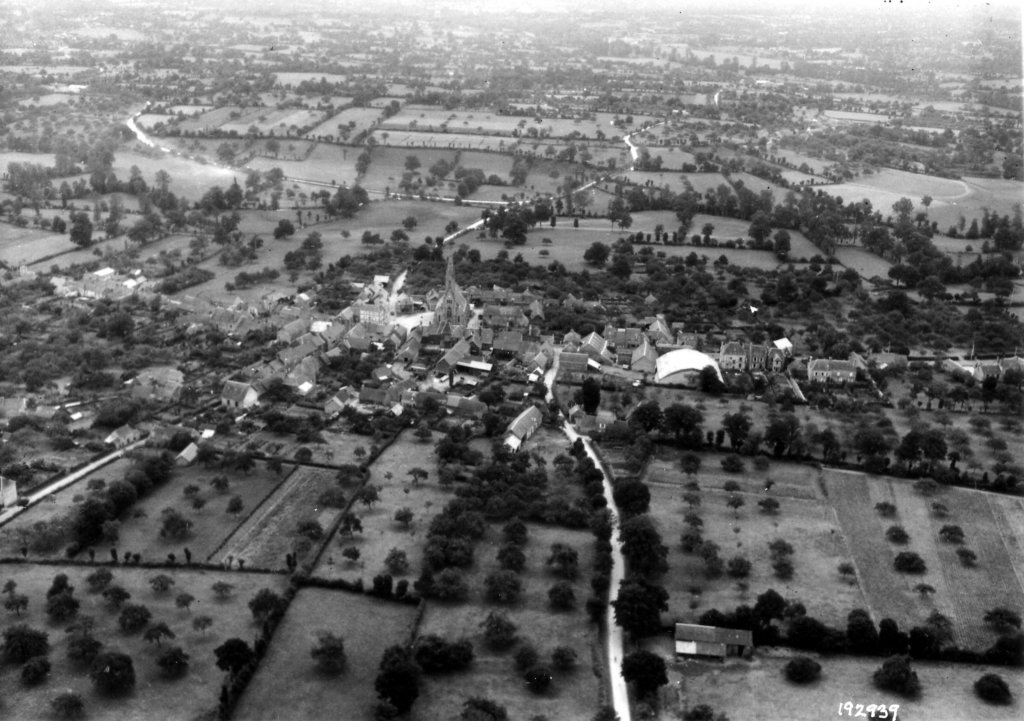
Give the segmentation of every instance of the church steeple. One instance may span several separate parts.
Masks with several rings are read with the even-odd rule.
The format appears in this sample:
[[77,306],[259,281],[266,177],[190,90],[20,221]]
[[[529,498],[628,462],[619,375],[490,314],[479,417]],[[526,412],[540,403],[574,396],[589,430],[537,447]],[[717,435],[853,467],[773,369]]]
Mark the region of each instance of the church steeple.
[[453,255],[449,255],[447,262],[445,277],[445,292],[450,291],[455,283],[454,274],[454,259]]

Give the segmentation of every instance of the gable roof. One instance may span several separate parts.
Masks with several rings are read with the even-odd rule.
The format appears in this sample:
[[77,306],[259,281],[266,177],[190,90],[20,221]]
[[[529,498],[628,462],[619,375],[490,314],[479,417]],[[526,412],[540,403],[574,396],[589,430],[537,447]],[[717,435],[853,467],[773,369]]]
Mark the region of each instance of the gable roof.
[[753,646],[752,631],[746,630],[732,629],[694,624],[676,623],[674,637],[675,641],[692,641],[708,643],[718,643],[722,644]]
[[254,390],[250,384],[240,381],[227,380],[222,389],[221,398],[225,400],[240,403],[244,400],[247,394],[250,390]]
[[535,406],[531,406],[516,417],[509,426],[508,432],[513,436],[521,440],[530,436],[541,424],[543,417],[539,409]]

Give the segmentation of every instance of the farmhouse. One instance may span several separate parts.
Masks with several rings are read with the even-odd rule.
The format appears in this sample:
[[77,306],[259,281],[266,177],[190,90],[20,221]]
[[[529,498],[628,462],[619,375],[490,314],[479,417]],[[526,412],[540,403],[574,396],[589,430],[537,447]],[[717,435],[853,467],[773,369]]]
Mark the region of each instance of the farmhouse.
[[124,425],[111,432],[104,440],[105,443],[113,445],[118,448],[122,448],[140,439],[143,435],[141,431],[129,425]]
[[535,406],[531,406],[516,417],[509,426],[507,435],[505,439],[505,443],[512,451],[518,451],[522,443],[530,437],[541,425],[543,417],[539,409]]
[[222,390],[221,399],[223,405],[228,408],[237,409],[247,409],[253,406],[258,402],[259,394],[250,384],[239,381],[232,381],[230,380],[225,382]]
[[740,630],[693,624],[676,623],[674,635],[676,660],[687,657],[710,657],[723,659],[729,656],[749,656],[753,649],[752,631]]

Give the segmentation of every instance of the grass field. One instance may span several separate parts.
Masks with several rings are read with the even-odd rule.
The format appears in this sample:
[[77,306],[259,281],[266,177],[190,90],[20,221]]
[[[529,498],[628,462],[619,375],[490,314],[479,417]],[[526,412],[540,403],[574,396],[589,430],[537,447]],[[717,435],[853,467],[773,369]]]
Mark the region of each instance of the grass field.
[[67,234],[59,234],[48,231],[27,227],[22,229],[7,223],[0,223],[0,260],[15,268],[23,264],[29,265],[49,255],[75,249]]
[[[956,641],[959,645],[977,650],[987,648],[997,637],[984,626],[981,616],[992,607],[1024,608],[1024,590],[1014,570],[1022,561],[1012,557],[1000,531],[986,495],[961,489],[948,489],[934,499],[922,497],[903,482],[848,473],[826,474],[828,492],[856,560],[875,620],[887,617],[895,618],[902,627],[921,623],[934,608],[953,618]],[[901,548],[890,544],[884,537],[885,528],[899,522],[911,536],[907,549],[919,553],[929,568],[923,576],[901,575],[892,569],[891,560]],[[977,568],[963,568],[955,554],[955,547],[938,540],[938,530],[947,523],[959,524],[965,531],[965,545],[978,555]],[[898,510],[898,520],[882,519],[872,509],[879,501],[893,502]],[[951,518],[944,520],[932,518],[929,509],[932,500],[939,500],[951,509]],[[912,589],[922,581],[937,589],[933,597],[923,601]]]
[[[669,612],[663,616],[664,622],[686,620],[693,623],[707,609],[727,610],[741,604],[752,604],[757,595],[772,587],[785,597],[799,599],[808,607],[808,613],[830,624],[844,625],[848,611],[867,605],[859,587],[842,582],[836,569],[848,556],[832,511],[818,489],[815,472],[809,467],[774,461],[765,472],[753,470],[748,459],[746,473],[728,475],[719,466],[720,455],[704,455],[702,468],[694,479],[700,484],[701,505],[693,509],[703,520],[704,537],[720,545],[723,562],[741,554],[753,564],[746,592],[727,576],[716,580],[705,579],[703,560],[682,552],[679,545],[688,506],[682,499],[686,477],[680,472],[676,454],[661,453],[649,466],[644,479],[652,492],[651,513],[660,527],[663,541],[669,548],[669,571],[663,580],[670,595]],[[794,545],[795,578],[783,582],[774,576],[767,543],[781,537]],[[765,481],[775,482],[769,494],[781,504],[777,515],[764,515],[756,504],[765,496]],[[731,494],[722,489],[729,480],[740,484],[739,496],[747,503],[736,513],[725,504]],[[690,592],[695,586],[701,590],[700,595]]]
[[[679,694],[690,709],[697,704],[708,704],[731,719],[755,721],[775,721],[783,718],[795,721],[817,721],[828,718],[838,718],[837,711],[841,703],[898,705],[897,721],[1008,721],[1019,717],[1019,700],[1015,706],[993,706],[980,701],[973,693],[972,684],[981,676],[992,671],[991,667],[963,664],[914,662],[913,667],[919,677],[923,690],[920,699],[910,700],[875,688],[870,678],[881,663],[880,659],[848,657],[818,657],[823,668],[821,680],[808,686],[798,686],[785,681],[783,669],[790,656],[781,653],[770,656],[759,655],[751,662],[737,661],[724,664],[700,661],[669,662],[669,685],[662,693],[666,702],[657,718],[661,721],[676,719],[680,707],[674,687],[679,682]],[[1024,675],[997,669],[1010,686],[1015,697],[1019,699],[1024,691]],[[668,640],[659,639],[645,646],[668,657],[671,652]]]
[[888,271],[893,266],[890,262],[860,247],[841,246],[836,248],[835,255],[843,265],[856,271],[862,278],[869,279],[876,276],[884,279],[888,278]]
[[[416,612],[415,607],[385,602],[350,593],[307,588],[297,594],[267,653],[236,709],[234,718],[282,721],[344,718],[353,721],[372,721],[374,707],[377,701],[374,684],[382,654],[391,645],[407,643]],[[323,631],[335,633],[344,639],[348,670],[336,678],[320,676],[309,653]]]
[[685,189],[687,180],[694,191],[702,195],[709,190],[713,190],[722,184],[729,185],[720,173],[682,173],[639,171],[630,171],[624,174],[630,181],[642,185],[650,181],[657,187],[666,187],[675,192],[679,192]]
[[[26,687],[16,679],[20,668],[10,664],[0,665],[0,684],[4,685],[3,710],[10,718],[31,719],[50,718],[49,702],[60,692],[71,689],[82,696],[89,719],[108,719],[112,721],[148,721],[158,714],[165,718],[192,719],[215,715],[219,688],[225,673],[216,668],[213,650],[232,636],[250,640],[258,630],[245,603],[263,587],[282,593],[285,584],[283,576],[176,569],[166,572],[176,580],[169,594],[156,595],[147,580],[161,572],[153,569],[113,567],[114,584],[122,585],[132,596],[130,602],[145,604],[153,614],[153,622],[165,621],[177,637],[164,643],[181,646],[190,656],[188,673],[178,681],[164,680],[155,664],[161,648],[145,641],[141,634],[127,635],[117,626],[117,615],[99,595],[90,594],[84,578],[93,570],[89,567],[29,566],[18,564],[0,567],[0,576],[17,582],[17,591],[30,597],[28,612],[22,615],[22,621],[49,634],[51,670],[49,681],[38,687]],[[87,671],[75,668],[65,656],[69,637],[64,631],[65,624],[52,625],[44,612],[45,593],[56,573],[66,573],[81,605],[79,615],[95,619],[94,635],[109,649],[118,649],[132,656],[136,679],[135,691],[123,697],[108,698],[95,693]],[[235,585],[234,593],[228,600],[218,601],[210,589],[213,583],[222,580]],[[190,612],[175,607],[175,595],[186,591],[196,598]],[[213,617],[213,625],[204,633],[192,630],[192,617],[201,615]]]

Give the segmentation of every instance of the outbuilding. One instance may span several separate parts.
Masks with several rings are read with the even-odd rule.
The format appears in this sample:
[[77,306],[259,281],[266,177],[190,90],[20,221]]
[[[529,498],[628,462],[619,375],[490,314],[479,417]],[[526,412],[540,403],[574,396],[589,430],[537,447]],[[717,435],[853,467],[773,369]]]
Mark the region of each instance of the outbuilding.
[[729,656],[738,656],[749,657],[753,649],[752,631],[746,630],[732,629],[694,624],[676,623],[674,636],[675,640],[675,655],[677,659],[689,657],[707,657],[723,659]]

